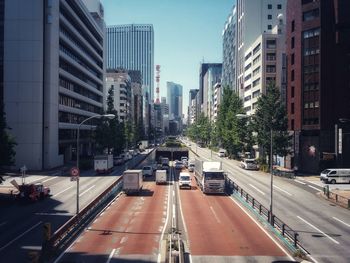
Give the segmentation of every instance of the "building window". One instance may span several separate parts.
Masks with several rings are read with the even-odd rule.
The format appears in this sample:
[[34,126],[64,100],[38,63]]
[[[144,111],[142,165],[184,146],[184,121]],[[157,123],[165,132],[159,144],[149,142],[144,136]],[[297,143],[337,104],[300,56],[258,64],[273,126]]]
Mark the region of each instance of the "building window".
[[291,48],[294,49],[295,43],[295,39],[293,36],[291,39]]
[[251,57],[252,53],[251,52],[249,53],[245,56],[245,61],[246,61]]
[[291,114],[294,114],[294,103],[291,103]]
[[294,74],[294,70],[292,70],[291,73],[291,81],[294,81],[295,75]]
[[282,9],[282,5],[280,4],[278,4],[277,7],[277,9]]
[[271,40],[266,40],[266,48],[271,49],[275,49],[276,47],[276,40],[274,39],[269,39]]
[[260,42],[253,50],[253,55],[254,55],[260,50],[261,46]]
[[294,130],[294,119],[292,119],[291,122],[291,130]]
[[307,3],[311,3],[315,0],[302,0],[301,3],[302,1],[302,5],[309,4]]
[[303,12],[303,21],[310,21],[315,19],[319,17],[319,9],[317,8],[318,9],[314,9],[309,11]]
[[244,100],[245,102],[251,100],[251,95],[247,96],[244,98]]
[[291,32],[294,32],[295,30],[295,21],[294,19],[291,23]]
[[254,87],[260,84],[260,78],[259,78],[253,82],[253,87]]
[[272,4],[268,4],[268,9],[272,9]]
[[253,61],[253,65],[254,65],[260,61],[260,53]]
[[252,96],[253,94],[253,98],[255,98],[259,96],[260,94],[260,90],[256,90],[258,91],[253,92]]
[[295,88],[293,85],[291,88],[291,98],[294,98],[295,94]]
[[272,15],[268,15],[268,20],[272,20]]
[[295,61],[295,56],[293,52],[291,55],[291,65],[294,65]]
[[266,72],[269,73],[275,73],[276,71],[276,66],[274,65],[267,65],[266,68]]
[[272,25],[268,25],[268,30],[271,30],[272,29]]
[[276,53],[267,53],[266,56],[266,60],[269,61],[275,61],[276,59]]

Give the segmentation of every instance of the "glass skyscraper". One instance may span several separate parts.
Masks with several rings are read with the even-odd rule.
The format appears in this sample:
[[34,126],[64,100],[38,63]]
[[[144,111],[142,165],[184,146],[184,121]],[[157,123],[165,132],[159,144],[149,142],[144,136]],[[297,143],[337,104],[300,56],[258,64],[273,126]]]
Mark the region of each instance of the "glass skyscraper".
[[146,91],[148,92],[150,101],[154,101],[154,36],[153,25],[149,24],[132,24],[128,25],[123,25],[107,26],[107,69],[113,69],[122,68],[130,70],[139,70],[142,74],[142,84],[146,86]]
[[182,105],[183,87],[179,84],[178,84],[171,82],[167,82],[167,101],[169,105],[169,115],[170,119],[181,119],[182,117]]

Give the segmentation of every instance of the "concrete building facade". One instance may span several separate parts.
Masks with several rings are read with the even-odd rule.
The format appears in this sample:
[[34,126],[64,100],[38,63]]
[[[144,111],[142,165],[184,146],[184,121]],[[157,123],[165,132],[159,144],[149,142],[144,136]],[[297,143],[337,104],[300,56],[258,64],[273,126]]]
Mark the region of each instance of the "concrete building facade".
[[[76,132],[79,123],[85,119],[102,112],[104,101],[104,30],[96,21],[81,0],[73,1],[62,0],[56,1],[13,1],[7,0],[5,4],[4,19],[4,77],[3,81],[5,110],[8,124],[17,143],[16,149],[16,168],[25,165],[30,169],[40,170],[60,166],[66,161],[72,160],[76,154]],[[90,155],[92,150],[91,133],[96,124],[96,119],[81,127],[81,141],[80,150],[83,155]]]

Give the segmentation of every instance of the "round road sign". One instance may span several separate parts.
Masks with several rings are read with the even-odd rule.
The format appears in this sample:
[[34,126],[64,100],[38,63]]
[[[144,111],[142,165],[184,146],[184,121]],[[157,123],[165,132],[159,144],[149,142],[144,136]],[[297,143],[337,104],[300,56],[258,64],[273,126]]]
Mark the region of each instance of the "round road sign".
[[72,177],[76,177],[79,176],[79,169],[75,167],[73,167],[72,169],[71,167],[70,173]]

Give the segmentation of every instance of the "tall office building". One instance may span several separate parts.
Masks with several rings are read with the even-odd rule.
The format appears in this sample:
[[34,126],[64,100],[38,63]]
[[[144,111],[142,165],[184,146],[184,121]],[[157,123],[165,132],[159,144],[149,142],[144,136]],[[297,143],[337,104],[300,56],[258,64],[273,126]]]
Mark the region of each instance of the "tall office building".
[[182,105],[183,91],[183,87],[179,84],[177,84],[173,82],[167,82],[167,101],[169,105],[169,119],[172,120],[176,119],[177,120],[182,118]]
[[223,87],[227,86],[236,91],[236,61],[237,47],[236,43],[237,39],[236,40],[237,34],[236,36],[237,30],[237,25],[236,6],[233,6],[231,13],[230,13],[226,22],[222,33],[223,41],[223,54],[222,77],[222,83]]
[[350,0],[321,0],[317,1],[307,0],[300,1],[288,1],[287,14],[287,29],[288,83],[287,101],[289,128],[294,134],[294,142],[291,166],[297,166],[302,172],[316,173],[327,167],[345,166],[349,168],[350,162],[350,109],[349,105],[350,97],[350,18],[349,14],[350,6]]
[[221,63],[217,63],[209,66],[203,78],[203,94],[202,113],[211,120],[213,120],[214,106],[214,96],[215,86],[217,83],[221,83],[222,73],[222,65]]
[[[8,124],[17,143],[16,149],[16,166],[20,167],[25,164],[28,168],[37,170],[50,168],[62,165],[65,161],[72,160],[76,154],[76,141],[78,124],[87,118],[102,112],[104,101],[104,70],[103,65],[104,57],[104,39],[103,28],[98,24],[81,0],[71,1],[64,0],[54,1],[18,1],[6,0],[4,18],[4,94],[5,110]],[[92,154],[91,134],[98,121],[92,120],[81,127],[80,138],[80,152],[87,155]]]
[[192,101],[194,101],[198,92],[198,89],[191,89],[189,92],[189,100],[187,116],[187,125],[189,125],[193,123],[195,119],[195,112],[196,114],[195,103]]
[[107,26],[107,69],[113,69],[122,68],[130,70],[137,70],[141,71],[144,88],[149,95],[150,101],[154,102],[154,36],[153,25],[145,24],[133,24],[129,25],[123,25]]
[[273,28],[277,25],[278,21],[277,17],[280,13],[286,18],[286,6],[287,0],[237,0],[237,6],[236,4],[237,14],[237,51],[236,64],[237,84],[236,88],[240,95],[243,96],[244,86],[244,61],[246,49],[251,46],[258,36],[264,33],[271,33]]

